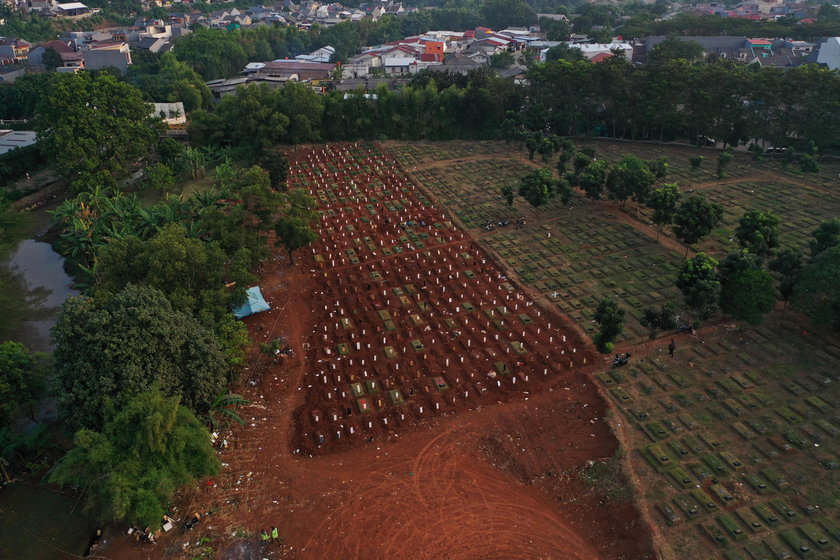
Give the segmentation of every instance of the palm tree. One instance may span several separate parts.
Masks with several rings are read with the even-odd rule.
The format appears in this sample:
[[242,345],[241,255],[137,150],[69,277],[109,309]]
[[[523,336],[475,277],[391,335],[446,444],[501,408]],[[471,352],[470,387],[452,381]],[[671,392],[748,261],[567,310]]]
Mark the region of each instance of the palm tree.
[[228,426],[231,420],[242,425],[246,424],[237,411],[239,406],[250,404],[250,401],[237,394],[221,392],[210,405],[207,415],[212,429],[215,431]]

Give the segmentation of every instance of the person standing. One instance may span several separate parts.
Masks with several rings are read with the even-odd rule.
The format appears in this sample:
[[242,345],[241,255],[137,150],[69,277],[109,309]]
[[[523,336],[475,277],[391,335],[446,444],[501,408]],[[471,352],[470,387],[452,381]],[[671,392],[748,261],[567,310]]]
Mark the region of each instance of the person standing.
[[672,359],[674,358],[674,354],[676,346],[675,344],[675,340],[671,338],[671,341],[668,347],[669,354]]
[[272,527],[271,534],[271,536],[272,540],[276,540],[279,539],[279,532],[277,528],[278,527]]

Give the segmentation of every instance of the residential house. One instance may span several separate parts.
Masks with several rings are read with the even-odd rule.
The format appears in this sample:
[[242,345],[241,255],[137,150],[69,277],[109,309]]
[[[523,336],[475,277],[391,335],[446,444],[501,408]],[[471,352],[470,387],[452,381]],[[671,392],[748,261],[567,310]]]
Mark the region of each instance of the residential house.
[[14,65],[0,66],[0,84],[11,84],[18,78],[26,74],[26,66],[21,64],[12,64]]
[[27,61],[28,54],[31,46],[29,42],[19,38],[14,38],[0,37],[0,64],[13,64]]
[[35,144],[37,140],[36,133],[33,131],[24,131],[0,130],[0,156],[15,149],[28,146]]
[[840,37],[829,37],[820,45],[816,63],[827,66],[830,70],[836,70],[840,69]]
[[53,13],[56,17],[61,17],[75,19],[86,17],[91,14],[90,8],[79,2],[72,2],[70,3],[58,4],[54,6]]
[[603,44],[570,44],[570,48],[576,48],[582,51],[584,56],[588,60],[598,57],[601,62],[605,58],[599,55],[607,54],[611,55],[616,51],[622,52],[625,58],[629,61],[632,59],[633,51],[633,47],[629,43],[623,42],[614,42]]
[[87,49],[83,51],[84,68],[91,70],[112,67],[116,68],[123,74],[127,73],[128,67],[131,63],[131,56],[129,46],[124,42],[105,41],[92,44]]
[[482,64],[478,63],[467,56],[460,54],[446,55],[444,63],[441,68],[442,71],[460,74],[466,74],[471,71],[482,67]]
[[182,101],[171,103],[153,103],[154,109],[151,114],[151,116],[159,118],[170,128],[183,129],[187,122],[187,118]]
[[67,40],[53,40],[38,45],[29,52],[28,63],[31,66],[43,66],[43,55],[47,49],[52,49],[58,53],[61,58],[64,67],[81,67],[83,64],[83,54],[75,49],[72,42]]

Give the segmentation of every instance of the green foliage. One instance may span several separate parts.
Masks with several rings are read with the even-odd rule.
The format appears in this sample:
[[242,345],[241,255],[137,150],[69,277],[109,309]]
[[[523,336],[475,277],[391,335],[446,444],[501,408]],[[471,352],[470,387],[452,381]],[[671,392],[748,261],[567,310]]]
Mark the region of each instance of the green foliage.
[[648,56],[650,64],[660,64],[668,61],[677,60],[682,60],[690,62],[696,61],[703,58],[703,47],[697,42],[683,40],[674,36],[670,36],[654,47]]
[[640,203],[645,201],[649,194],[650,189],[656,180],[656,176],[650,170],[645,162],[636,156],[626,156],[611,168],[607,177],[606,184],[608,199],[623,202],[630,198]]
[[723,216],[723,209],[722,205],[708,201],[704,196],[692,196],[679,206],[674,217],[674,232],[677,238],[687,244],[694,244],[710,234]]
[[116,181],[126,176],[137,163],[150,154],[155,144],[159,127],[151,116],[151,106],[146,103],[137,89],[116,79],[111,74],[82,72],[77,74],[59,74],[51,81],[46,96],[40,100],[35,126],[42,149],[49,157],[56,171],[64,177],[74,192],[89,191],[99,187],[113,186]]
[[600,326],[598,341],[599,348],[604,352],[606,343],[612,342],[623,332],[625,312],[623,308],[619,307],[615,302],[609,299],[604,299],[599,302],[594,315],[594,320]]
[[527,26],[532,23],[536,22],[538,18],[530,6],[523,0],[484,0],[481,5],[480,11],[484,24],[492,29],[499,30],[514,26]]
[[214,112],[195,111],[188,127],[191,143],[201,146],[234,146],[246,149],[258,156],[266,152],[279,143],[299,143],[319,141],[323,99],[305,84],[291,83],[284,88],[273,89],[263,85],[255,85],[239,88],[237,95],[224,97]]
[[812,262],[804,267],[799,275],[799,280],[794,289],[793,300],[794,305],[811,317],[813,322],[817,327],[828,328],[836,332],[840,332],[840,245],[835,245],[820,252],[813,258]]
[[212,430],[226,429],[231,420],[241,425],[245,425],[244,421],[240,416],[237,411],[239,407],[250,404],[250,402],[240,395],[231,393],[220,393],[211,404],[208,414]]
[[652,220],[658,227],[660,231],[663,226],[669,225],[673,222],[676,214],[677,204],[682,196],[677,183],[671,183],[663,185],[649,194],[646,201],[647,206],[654,210]]
[[644,309],[639,321],[642,326],[648,329],[650,338],[654,339],[658,330],[670,330],[676,328],[676,307],[673,303],[669,302],[657,309],[653,307],[649,307]]
[[[604,160],[597,160],[587,165],[583,170],[573,177],[567,176],[572,183],[576,182],[578,186],[584,190],[587,197],[596,200],[600,199],[607,179],[608,163]],[[575,158],[575,163],[577,167],[578,159]]]
[[142,527],[159,525],[173,491],[201,477],[217,473],[220,466],[212,448],[209,434],[188,409],[180,405],[180,397],[166,398],[154,387],[149,391],[135,394],[106,419],[100,430],[81,429],[74,436],[75,445],[59,463],[49,479],[61,485],[71,484],[82,487],[101,521],[121,521]]
[[769,268],[774,275],[778,283],[777,288],[780,299],[786,304],[791,298],[798,280],[799,274],[803,265],[803,255],[798,249],[786,249],[777,253],[775,257],[769,264]]
[[287,215],[278,220],[275,226],[275,230],[277,237],[277,243],[285,247],[289,255],[290,263],[293,264],[293,252],[310,244],[318,239],[318,235],[311,227],[309,221],[303,218],[293,217]]
[[507,184],[509,185],[504,185],[501,189],[501,193],[509,207],[512,207],[517,193],[512,184]]
[[44,387],[44,383],[46,376],[46,369],[43,355],[31,352],[22,344],[10,341],[0,343],[0,428],[7,426],[13,421],[17,412],[24,412],[31,417],[34,413],[33,408]]
[[763,258],[768,256],[772,250],[779,246],[778,235],[779,217],[771,212],[765,212],[757,210],[752,210],[747,212],[742,216],[736,229],[735,234],[740,246]]
[[181,395],[186,406],[199,413],[206,412],[209,404],[226,384],[228,364],[212,332],[203,326],[185,311],[177,310],[162,293],[152,288],[130,285],[118,293],[91,300],[80,297],[67,300],[53,330],[57,382],[60,413],[70,426],[100,429],[109,411],[118,410],[131,397],[157,383],[164,395]]
[[248,61],[248,56],[245,50],[238,40],[238,33],[231,33],[224,30],[201,28],[189,34],[178,38],[174,42],[177,59],[188,64],[205,80],[210,80],[229,77],[242,69]]
[[689,160],[691,168],[695,172],[699,170],[701,166],[705,159],[704,156],[692,156]]
[[146,167],[145,176],[141,185],[143,189],[164,192],[169,192],[175,187],[175,177],[170,167],[163,163],[156,163]]
[[670,166],[665,156],[661,156],[654,160],[647,161],[646,163],[651,172],[654,174],[657,180],[662,179],[667,176],[668,170]]
[[726,175],[726,170],[728,166],[734,158],[734,155],[730,151],[726,150],[719,154],[717,161],[717,174],[718,178],[724,178]]
[[563,60],[571,62],[585,62],[586,60],[581,49],[568,46],[565,42],[550,48],[546,53],[546,62],[554,62],[559,60]]
[[280,191],[285,191],[287,187],[289,164],[288,158],[282,153],[276,150],[263,157],[260,161],[259,165],[269,173],[271,188]]
[[833,219],[822,222],[812,234],[813,238],[809,245],[812,258],[816,258],[822,252],[833,247],[840,245],[840,219],[834,217]]
[[490,62],[490,67],[498,69],[504,69],[509,67],[514,64],[514,57],[510,52],[504,51],[505,52],[497,53],[491,55]]
[[702,320],[708,319],[717,312],[721,288],[721,284],[718,278],[717,269],[718,261],[702,252],[697,254],[691,259],[687,259],[678,277],[676,284],[683,294],[686,305]]
[[557,182],[549,168],[541,168],[526,175],[521,179],[518,194],[533,206],[538,207],[547,204],[556,194],[556,186]]
[[744,251],[729,254],[720,264],[719,271],[721,289],[720,294],[720,304],[721,310],[737,319],[756,325],[761,323],[763,315],[772,310],[775,300],[775,295],[773,279],[768,272],[762,269],[759,256]]
[[188,113],[200,108],[210,108],[213,100],[212,95],[201,76],[188,64],[179,60],[172,51],[162,54],[158,63],[145,67],[138,66],[137,71],[134,65],[129,66],[129,82],[142,92],[147,101],[154,102],[183,102],[185,110]]

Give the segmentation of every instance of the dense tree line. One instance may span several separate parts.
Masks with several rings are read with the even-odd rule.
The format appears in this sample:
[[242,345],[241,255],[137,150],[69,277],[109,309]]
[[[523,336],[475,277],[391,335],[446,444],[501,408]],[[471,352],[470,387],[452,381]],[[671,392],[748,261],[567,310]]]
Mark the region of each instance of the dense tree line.
[[548,130],[561,135],[595,134],[628,139],[658,140],[695,139],[703,134],[730,146],[756,139],[774,146],[804,145],[811,142],[822,151],[840,149],[840,98],[837,94],[840,77],[836,72],[810,65],[790,69],[766,68],[740,65],[727,61],[693,65],[683,60],[669,60],[641,67],[628,64],[618,56],[600,64],[560,60],[536,66],[529,71],[528,104],[514,117],[518,126],[534,130]]

